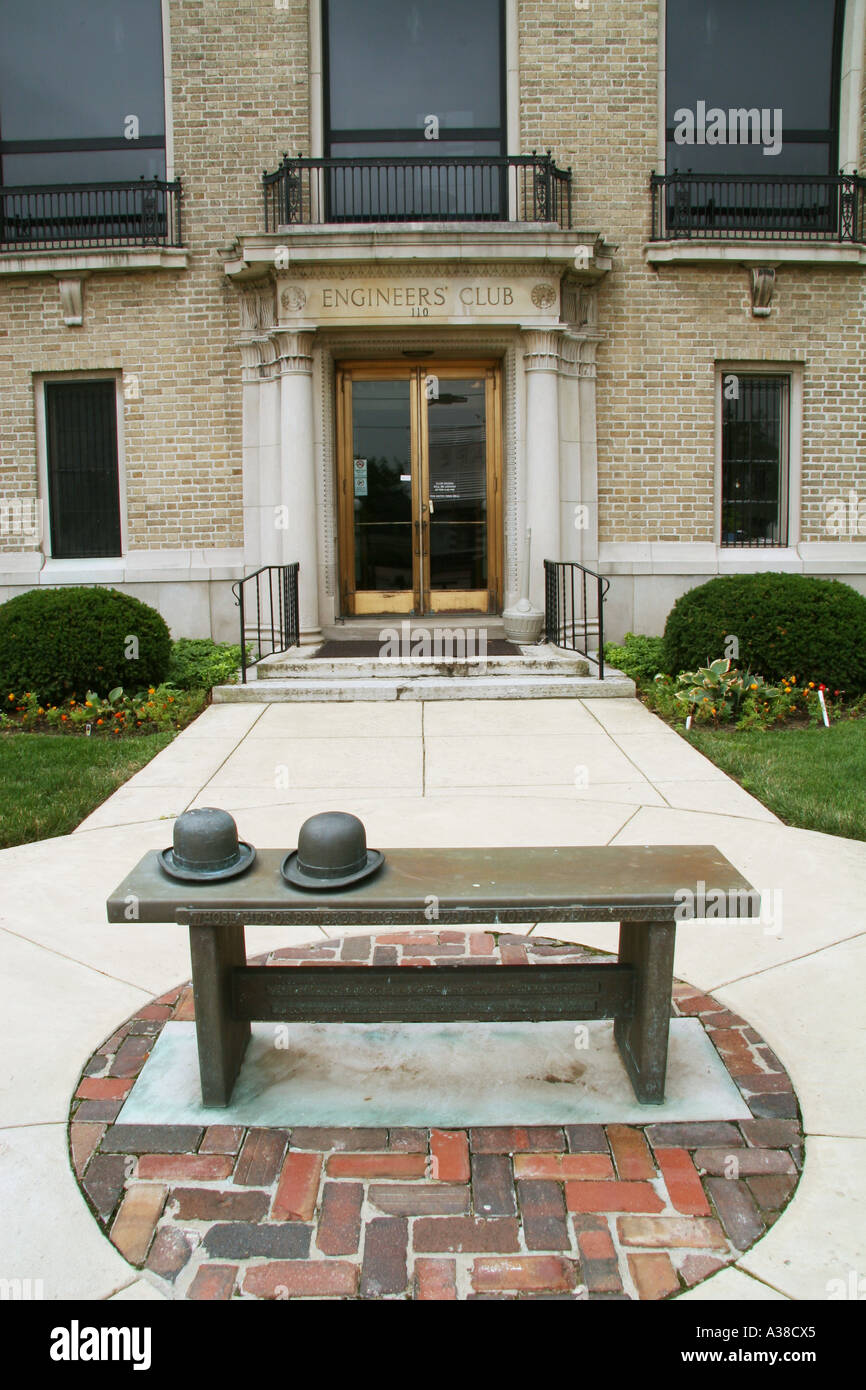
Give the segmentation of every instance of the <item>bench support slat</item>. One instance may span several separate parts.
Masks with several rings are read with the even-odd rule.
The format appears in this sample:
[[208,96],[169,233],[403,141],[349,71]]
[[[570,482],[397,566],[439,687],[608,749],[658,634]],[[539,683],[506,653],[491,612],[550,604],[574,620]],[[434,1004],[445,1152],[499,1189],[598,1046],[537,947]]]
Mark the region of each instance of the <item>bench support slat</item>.
[[639,1102],[646,1104],[663,1104],[671,1007],[671,996],[676,924],[655,922],[639,923],[621,923],[619,942],[619,962],[633,966],[636,972],[636,987],[633,1017],[616,1019],[614,1027],[615,1038]]
[[246,956],[244,926],[208,925],[189,928],[197,1041],[203,1105],[227,1106],[251,1033],[249,1021],[235,1018],[232,1013],[232,969],[245,964]]
[[245,967],[232,970],[234,1018],[270,1022],[574,1021],[631,1017],[634,1011],[635,971],[632,965],[583,963],[551,966],[489,965],[402,967],[373,966]]

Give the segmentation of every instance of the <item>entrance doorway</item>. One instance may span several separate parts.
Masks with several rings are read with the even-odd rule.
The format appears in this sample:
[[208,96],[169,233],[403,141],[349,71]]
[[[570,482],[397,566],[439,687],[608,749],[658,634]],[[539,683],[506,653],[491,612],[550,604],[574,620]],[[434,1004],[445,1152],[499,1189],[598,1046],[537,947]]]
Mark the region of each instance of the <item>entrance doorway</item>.
[[343,615],[388,613],[497,612],[501,603],[501,387],[498,363],[431,360],[422,365],[395,363],[342,363],[338,368],[338,455],[340,523],[340,587]]

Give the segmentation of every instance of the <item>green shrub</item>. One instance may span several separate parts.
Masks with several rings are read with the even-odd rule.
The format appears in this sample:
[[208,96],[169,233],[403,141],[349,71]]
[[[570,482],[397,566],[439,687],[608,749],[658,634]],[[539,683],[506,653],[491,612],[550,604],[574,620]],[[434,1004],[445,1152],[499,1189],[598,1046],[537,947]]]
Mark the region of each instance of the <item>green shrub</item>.
[[219,644],[208,638],[198,639],[180,639],[173,644],[167,679],[173,685],[182,690],[209,689],[215,685],[233,682],[237,677],[241,661],[241,649],[239,645]]
[[[866,690],[866,598],[843,582],[800,575],[769,572],[716,578],[683,594],[669,613],[664,636],[664,670],[671,673],[694,669],[722,656],[731,656],[746,669],[759,672],[771,682],[795,676],[854,694]],[[735,636],[739,647],[731,651],[726,641]]]
[[637,682],[652,681],[657,673],[666,671],[664,649],[664,641],[663,637],[639,635],[627,632],[621,645],[610,642],[605,644],[604,655],[606,661]]
[[11,693],[34,692],[44,705],[61,702],[75,694],[82,698],[89,689],[105,691],[117,686],[136,691],[159,685],[166,677],[172,644],[168,627],[159,613],[136,598],[113,589],[97,587],[68,587],[31,589],[0,606],[0,686],[5,699]]

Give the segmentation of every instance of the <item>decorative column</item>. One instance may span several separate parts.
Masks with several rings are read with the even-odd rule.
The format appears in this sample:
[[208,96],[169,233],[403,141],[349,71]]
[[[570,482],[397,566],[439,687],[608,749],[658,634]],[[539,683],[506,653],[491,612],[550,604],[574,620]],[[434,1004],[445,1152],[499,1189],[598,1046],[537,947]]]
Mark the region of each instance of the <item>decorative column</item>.
[[545,594],[543,560],[561,560],[560,510],[559,415],[558,385],[561,329],[524,330],[524,367],[526,374],[526,452],[527,524],[532,534],[531,575],[529,597],[537,608],[544,610]]
[[275,349],[270,337],[274,324],[274,287],[270,281],[243,288],[239,298],[240,325],[243,336],[237,344],[242,360],[243,398],[243,490],[245,566],[250,572],[264,565],[280,563],[279,536],[275,523],[276,510],[281,500],[279,444],[279,384],[275,379]]
[[599,335],[586,335],[580,344],[579,355],[580,467],[580,501],[587,508],[588,524],[581,534],[581,563],[593,569],[598,570],[599,548],[598,534],[599,518],[597,423],[596,404],[596,352]]
[[576,417],[577,433],[563,431],[563,438],[577,440],[576,466],[569,470],[568,492],[564,491],[564,499],[570,503],[571,520],[567,523],[572,534],[562,536],[566,547],[564,558],[574,559],[594,570],[598,568],[598,474],[596,396],[596,349],[603,336],[598,332],[598,306],[596,286],[572,281],[563,287],[563,316],[570,325],[562,357],[568,374],[576,379],[577,401]]
[[319,561],[314,438],[313,361],[312,354],[314,332],[277,330],[272,335],[280,384],[280,459],[281,501],[280,527],[282,563],[300,562],[299,607],[301,645],[310,645],[321,641],[318,601]]

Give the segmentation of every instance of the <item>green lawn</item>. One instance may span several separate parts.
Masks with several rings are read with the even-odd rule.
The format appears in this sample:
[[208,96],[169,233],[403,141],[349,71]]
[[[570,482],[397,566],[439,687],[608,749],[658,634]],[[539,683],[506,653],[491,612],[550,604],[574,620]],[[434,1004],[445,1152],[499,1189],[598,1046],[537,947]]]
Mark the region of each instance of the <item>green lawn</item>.
[[780,729],[766,732],[752,731],[693,730],[685,735],[698,749],[789,825],[866,841],[866,718],[833,724],[830,728]]
[[28,733],[0,734],[0,849],[68,833],[102,802],[173,739],[170,732],[119,739]]

